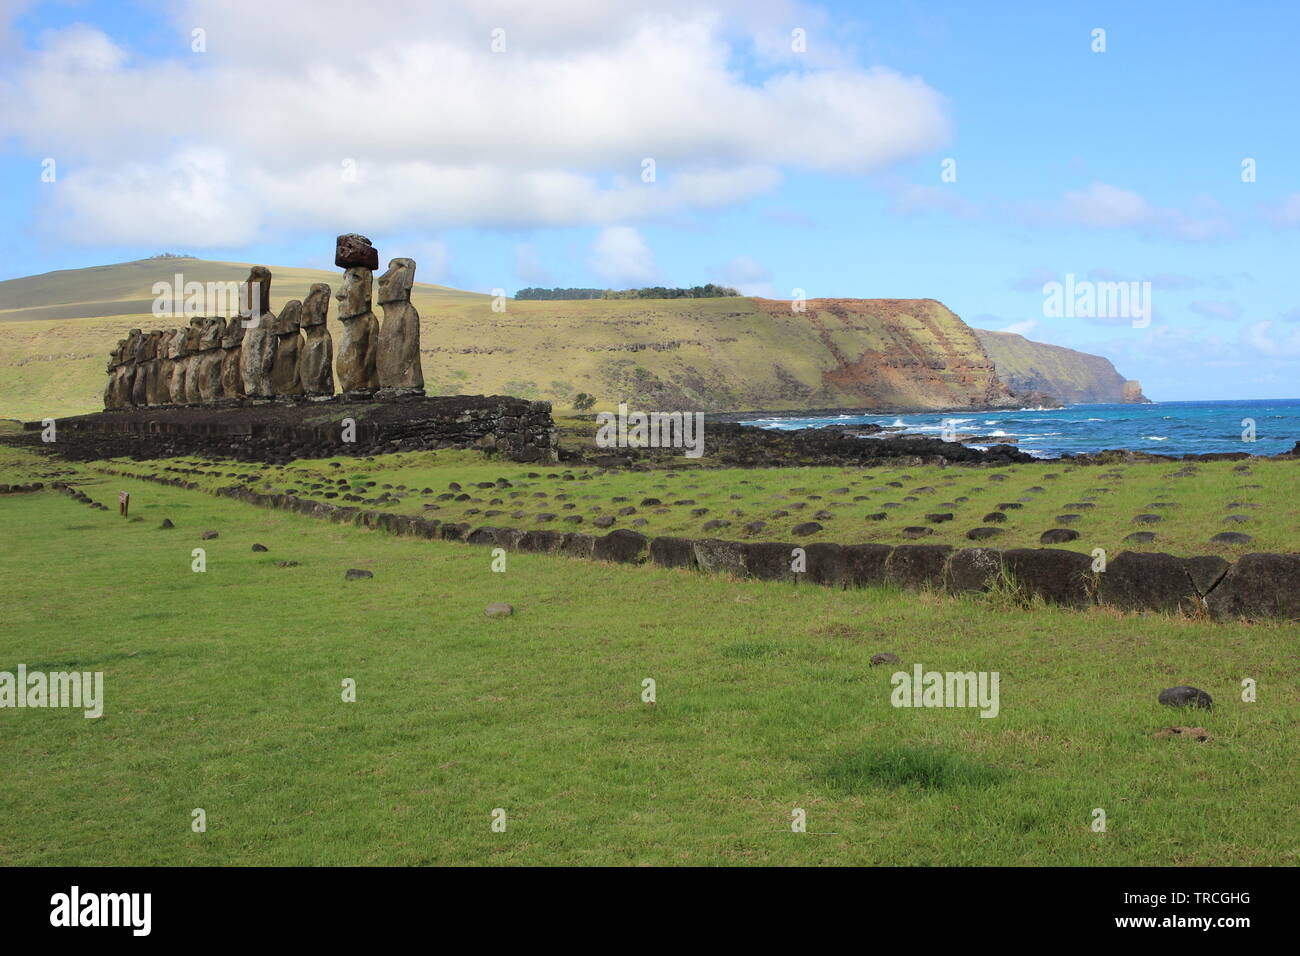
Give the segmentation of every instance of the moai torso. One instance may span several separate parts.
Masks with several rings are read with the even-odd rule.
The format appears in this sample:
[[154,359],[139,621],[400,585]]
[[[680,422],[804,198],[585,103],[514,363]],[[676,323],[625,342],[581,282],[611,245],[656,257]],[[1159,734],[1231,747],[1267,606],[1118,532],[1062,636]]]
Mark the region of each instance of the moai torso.
[[273,391],[276,396],[292,397],[303,394],[298,378],[298,364],[302,349],[302,335],[300,329],[300,318],[302,303],[298,300],[291,300],[283,307],[276,320],[274,328],[276,338],[275,351],[270,375]]
[[211,317],[206,320],[203,326],[200,341],[200,352],[195,364],[198,392],[202,403],[214,403],[221,395],[221,374],[224,355],[221,345],[226,323],[222,317]]
[[138,329],[132,329],[129,334],[123,353],[122,373],[119,379],[119,388],[118,397],[121,407],[134,407],[134,387],[137,368],[138,354],[143,333]]
[[245,394],[249,399],[270,399],[274,394],[271,377],[276,342],[273,327],[275,317],[269,310],[271,274],[264,266],[254,266],[244,286],[241,318],[245,323],[240,362],[241,375]]
[[226,399],[234,399],[243,398],[244,392],[240,364],[244,329],[240,318],[237,314],[227,321],[222,341],[221,384],[221,398]]
[[104,394],[104,405],[105,409],[119,408],[119,384],[121,361],[121,356],[126,343],[125,339],[118,341],[117,346],[111,351],[106,371],[108,376]]
[[356,265],[347,269],[342,287],[336,297],[339,303],[339,316],[342,326],[338,352],[337,368],[340,389],[346,396],[350,393],[372,393],[379,387],[376,365],[379,325],[371,309],[372,270]]
[[301,321],[305,336],[305,342],[299,356],[297,374],[302,393],[310,397],[333,396],[334,390],[332,339],[327,326],[327,316],[330,298],[330,288],[325,283],[313,284],[307,297],[302,306]]
[[172,362],[172,373],[170,389],[171,403],[182,406],[187,400],[186,379],[188,371],[189,352],[187,346],[188,332],[187,328],[173,329],[169,351]]
[[377,353],[377,372],[382,394],[386,392],[396,395],[422,395],[424,386],[420,352],[420,318],[410,300],[416,266],[415,261],[406,257],[390,260],[390,266],[378,283],[379,301],[384,313],[384,318],[380,329]]
[[160,358],[160,349],[163,333],[157,330],[149,332],[146,350],[147,371],[146,396],[146,405],[155,406],[159,404],[159,394],[162,369],[162,362]]
[[199,385],[199,379],[201,367],[201,347],[205,318],[194,317],[190,320],[190,324],[186,330],[186,345],[188,353],[185,386],[185,400],[187,404],[199,404],[202,400]]

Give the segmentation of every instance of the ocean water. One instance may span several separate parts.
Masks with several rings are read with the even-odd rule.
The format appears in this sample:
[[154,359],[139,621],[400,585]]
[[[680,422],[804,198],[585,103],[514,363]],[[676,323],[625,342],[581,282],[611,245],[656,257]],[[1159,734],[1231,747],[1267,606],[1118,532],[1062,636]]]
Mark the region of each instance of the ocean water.
[[[1016,439],[1015,446],[1033,456],[1046,458],[1109,449],[1126,449],[1169,455],[1216,452],[1246,452],[1260,456],[1290,451],[1300,439],[1300,399],[1197,402],[1168,402],[1145,405],[1109,404],[1074,405],[1061,409],[1026,409],[997,411],[759,419],[746,423],[779,429],[870,423],[895,428],[894,434],[912,434],[938,437],[948,421],[958,433]],[[1254,442],[1245,441],[1246,420],[1254,421]],[[988,447],[972,442],[970,447]]]

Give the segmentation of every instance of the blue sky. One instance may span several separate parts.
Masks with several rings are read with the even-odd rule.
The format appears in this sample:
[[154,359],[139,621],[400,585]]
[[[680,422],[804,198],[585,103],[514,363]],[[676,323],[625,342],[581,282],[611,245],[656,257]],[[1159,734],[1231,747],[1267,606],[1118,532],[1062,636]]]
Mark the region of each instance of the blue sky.
[[[614,286],[724,282],[763,296],[928,297],[942,301],[973,325],[1105,354],[1157,400],[1300,396],[1300,294],[1291,280],[1300,243],[1300,80],[1294,53],[1300,10],[1286,3],[941,3],[801,4],[784,2],[446,3],[420,14],[382,0],[360,15],[351,2],[284,0],[273,17],[245,0],[119,3],[0,3],[0,225],[10,237],[0,279],[175,251],[220,259],[330,268],[334,234],[365,232],[386,256],[416,257],[420,279],[482,291],[531,285]],[[1119,317],[1054,318],[1045,314],[1043,283],[1070,274],[1080,281],[1150,280],[1154,320],[1141,329]],[[41,182],[44,159],[56,160],[55,182]],[[955,160],[956,182],[941,180],[943,160]],[[655,181],[642,182],[643,159],[655,159]],[[1242,182],[1244,159],[1255,161],[1255,182]],[[1105,52],[1093,52],[1095,28],[1105,29]],[[793,29],[806,35],[806,51],[791,49]],[[494,29],[504,30],[505,49],[491,50]]]

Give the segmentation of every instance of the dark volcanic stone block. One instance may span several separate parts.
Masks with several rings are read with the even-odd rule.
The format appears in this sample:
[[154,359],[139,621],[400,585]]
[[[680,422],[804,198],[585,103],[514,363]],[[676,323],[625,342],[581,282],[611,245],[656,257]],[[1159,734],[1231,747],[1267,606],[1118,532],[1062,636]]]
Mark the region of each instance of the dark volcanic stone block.
[[693,542],[696,564],[701,570],[712,573],[730,574],[736,576],[745,576],[744,552],[746,545],[740,542],[725,541],[718,539],[700,539]]
[[462,541],[471,530],[469,523],[444,523],[439,528],[439,536],[442,540],[455,541]]
[[822,542],[806,545],[807,569],[804,577],[808,582],[829,587],[841,587],[844,571],[843,547],[839,544]]
[[472,530],[465,539],[468,543],[480,545],[497,546],[498,528],[487,526],[483,526]]
[[944,567],[953,549],[946,545],[902,545],[893,549],[886,563],[886,577],[890,582],[909,588],[921,588],[927,586],[942,586]]
[[593,556],[596,540],[595,536],[581,533],[570,532],[564,534],[558,549],[558,553],[571,557],[589,559]]
[[519,549],[524,552],[541,553],[552,553],[558,550],[563,535],[559,532],[544,530],[531,530],[524,533],[519,543]]
[[1242,556],[1227,570],[1222,579],[1205,599],[1212,618],[1222,621],[1243,617],[1249,619],[1300,619],[1300,554],[1253,553]]
[[743,560],[746,571],[749,576],[762,580],[795,581],[801,576],[792,570],[794,559],[793,552],[798,545],[774,542],[751,542],[745,544]]
[[1059,528],[1047,530],[1040,535],[1040,544],[1057,544],[1064,543],[1076,540],[1080,537],[1079,532],[1071,529]]
[[378,252],[367,238],[358,234],[345,234],[337,237],[336,244],[335,265],[340,268],[361,267],[376,271],[379,265]]
[[593,554],[596,559],[624,563],[640,563],[645,560],[648,538],[640,533],[624,529],[620,529],[596,539]]
[[843,574],[843,583],[845,587],[865,587],[883,584],[887,581],[886,568],[887,559],[893,550],[892,546],[881,544],[860,544],[842,546]]
[[1002,570],[1002,556],[1000,550],[988,548],[964,548],[953,552],[945,568],[943,582],[944,588],[951,593],[977,592],[988,591]]
[[1185,564],[1190,577],[1199,594],[1204,597],[1220,582],[1231,565],[1227,560],[1217,556],[1198,556],[1185,559]]
[[666,536],[654,538],[650,543],[649,552],[651,562],[660,566],[667,567],[695,569],[695,554],[692,540]]
[[1089,555],[1061,549],[1014,549],[1003,552],[1003,559],[1009,573],[1029,594],[1041,596],[1045,601],[1070,607],[1083,608],[1092,605],[1092,560]]
[[1148,610],[1171,612],[1182,609],[1192,613],[1199,605],[1200,599],[1185,566],[1183,559],[1159,552],[1135,552],[1125,551],[1108,562],[1105,571],[1098,574],[1098,601],[1129,611]]
[[982,540],[998,536],[1004,533],[1003,529],[987,526],[981,526],[967,531],[964,536],[972,540]]

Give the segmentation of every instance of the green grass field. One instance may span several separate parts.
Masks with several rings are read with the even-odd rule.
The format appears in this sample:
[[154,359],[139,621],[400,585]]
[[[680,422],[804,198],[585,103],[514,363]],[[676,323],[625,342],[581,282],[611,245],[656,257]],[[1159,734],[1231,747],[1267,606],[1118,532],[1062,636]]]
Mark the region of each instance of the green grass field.
[[[1080,538],[1058,546],[1085,552],[1162,551],[1184,556],[1214,553],[1229,559],[1254,551],[1293,552],[1300,541],[1300,504],[1294,496],[1300,462],[1289,460],[1136,463],[1112,466],[1074,466],[1060,462],[988,467],[788,468],[756,469],[684,467],[596,474],[597,468],[494,463],[473,452],[442,451],[387,455],[381,463],[354,459],[303,461],[265,471],[253,464],[210,465],[196,458],[156,462],[109,461],[102,466],[140,476],[180,468],[183,477],[211,489],[243,481],[259,491],[294,491],[303,497],[318,498],[333,490],[332,502],[489,526],[593,531],[596,517],[614,517],[612,528],[632,528],[647,534],[752,540],[908,543],[914,540],[958,546],[1038,547],[1041,532],[1058,527],[1077,531]],[[979,542],[965,538],[966,531],[983,526],[997,527],[1002,534]],[[1247,545],[1212,542],[1211,537],[1225,531],[1250,535]],[[793,535],[794,527],[812,521],[823,529],[810,535]],[[1144,544],[1123,540],[1134,532],[1153,532],[1156,539]],[[931,534],[916,540],[903,534],[906,527],[930,528]],[[472,487],[503,477],[512,484],[509,489]],[[1006,521],[992,525],[984,516],[1001,509]],[[952,514],[951,521],[930,522],[929,514]],[[1156,522],[1135,521],[1139,515],[1156,516]],[[759,531],[746,529],[754,520],[764,523]],[[641,505],[653,497],[660,505]]]
[[[498,574],[486,548],[397,537],[40,459],[0,448],[0,482],[70,471],[92,497],[113,507],[118,489],[132,493],[132,519],[90,509],[55,491],[0,497],[4,637],[0,668],[104,671],[105,715],[94,721],[68,710],[0,710],[0,864],[1178,864],[1296,864],[1298,680],[1295,625],[1218,625],[1157,615],[1001,609],[994,600],[886,590],[838,591],[515,553]],[[929,669],[1001,673],[1001,714],[989,720],[968,709],[900,709],[890,706],[890,667],[868,666],[880,650]],[[441,459],[460,481],[514,475],[518,467],[445,456],[327,470],[397,485],[423,467],[431,485]],[[1160,689],[1187,682],[1214,694],[1215,710],[1181,713],[1156,704]],[[1203,725],[1211,741],[1154,738],[1168,725]],[[514,604],[514,617],[489,621],[482,609],[495,600]],[[747,471],[770,494],[795,481]],[[1032,479],[1022,467],[1003,486],[1009,499]],[[727,488],[721,472],[698,476],[701,492]],[[1242,679],[1258,681],[1258,702],[1240,701]],[[791,832],[792,809],[807,811],[807,833]],[[206,548],[207,571],[192,572],[192,548]],[[207,811],[207,833],[191,832],[193,809]],[[657,682],[657,703],[641,702],[643,679]],[[1106,810],[1107,832],[1091,830],[1094,807]],[[373,570],[373,580],[344,581],[347,568]],[[491,831],[493,809],[506,811],[506,832]],[[356,703],[340,699],[346,678],[356,680]],[[658,474],[619,478],[654,489]],[[914,469],[915,486],[936,479]]]

